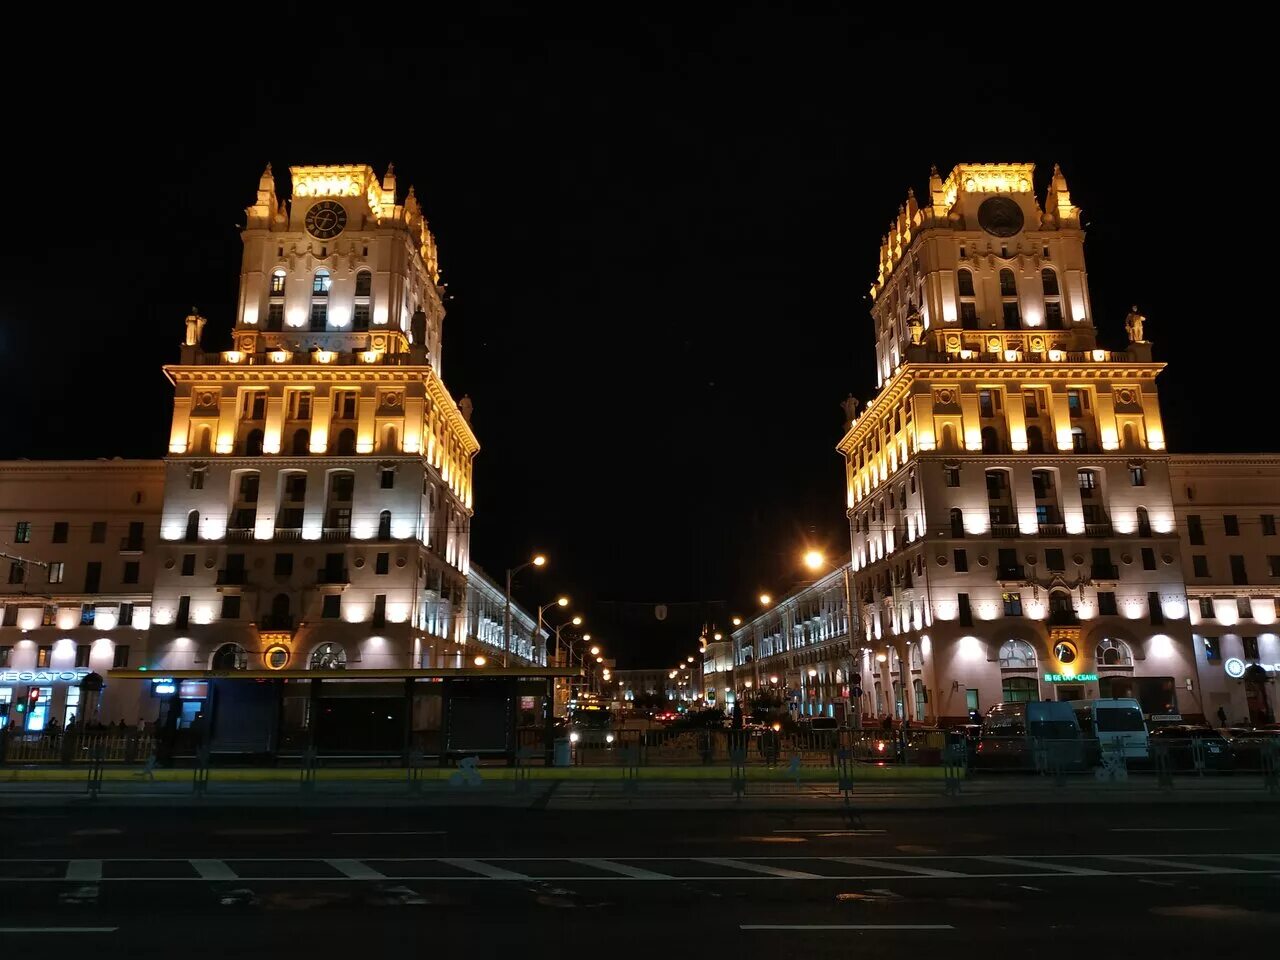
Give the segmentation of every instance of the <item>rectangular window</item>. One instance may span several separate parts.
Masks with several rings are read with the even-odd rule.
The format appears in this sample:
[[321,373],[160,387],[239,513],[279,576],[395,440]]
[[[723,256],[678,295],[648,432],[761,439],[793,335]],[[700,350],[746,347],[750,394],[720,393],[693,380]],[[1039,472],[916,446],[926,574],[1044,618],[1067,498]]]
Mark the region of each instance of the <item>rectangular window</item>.
[[1045,311],[1046,327],[1049,329],[1062,329],[1063,323],[1063,315],[1060,301],[1047,301],[1045,304]]
[[1215,662],[1221,660],[1220,638],[1207,636],[1201,638],[1202,640],[1205,657],[1206,661]]
[[280,302],[271,302],[268,306],[266,329],[273,332],[282,330],[284,317],[284,304]]
[[353,309],[353,328],[356,330],[367,330],[369,326],[371,318],[371,306],[367,303],[356,303]]
[[1071,418],[1080,418],[1083,414],[1083,400],[1081,391],[1077,390],[1069,390],[1067,395],[1069,414]]
[[310,317],[310,329],[313,331],[321,331],[326,329],[327,325],[327,316],[328,306],[327,302],[321,302],[317,303],[313,302],[311,306]]
[[1162,625],[1165,621],[1161,600],[1158,592],[1149,592],[1147,596],[1148,600],[1149,617],[1151,625]]
[[372,626],[375,628],[381,628],[386,626],[386,594],[381,595],[376,595],[372,620]]
[[241,474],[239,482],[239,501],[246,503],[256,503],[258,499],[260,479],[260,475],[256,472]]
[[352,420],[356,418],[357,392],[349,390],[334,391],[334,415],[336,419],[345,420]]
[[1023,616],[1022,603],[1020,593],[1016,592],[1006,592],[1002,594],[1005,616]]
[[978,324],[978,319],[975,302],[971,301],[962,301],[960,305],[960,316],[963,329],[976,329]]
[[1037,525],[1042,526],[1048,525],[1053,523],[1051,507],[1047,505],[1041,504],[1036,506]]
[[56,604],[44,605],[41,626],[56,626],[57,614],[58,608]]
[[20,521],[16,523],[14,541],[16,543],[30,543],[31,525],[29,521]]
[[1141,552],[1142,562],[1144,570],[1155,570],[1156,566],[1155,553],[1153,548],[1147,547],[1142,547]]
[[130,651],[129,645],[123,644],[116,644],[113,653],[113,668],[120,669],[124,669],[128,667]]
[[183,630],[189,626],[190,595],[184,595],[180,597],[174,623],[175,626]]
[[385,575],[389,573],[389,553],[385,552],[381,552],[376,555],[375,573],[378,575]]
[[293,569],[293,554],[289,553],[276,553],[274,559],[274,574],[277,576],[288,576],[292,575]]
[[338,594],[328,594],[323,597],[322,613],[322,617],[326,619],[336,619],[340,617],[341,613],[341,596]]
[[90,539],[90,543],[99,544],[106,542],[107,523],[104,521],[94,521],[91,526]]
[[944,467],[946,486],[950,488],[956,488],[960,486],[960,469],[957,467]]
[[181,575],[185,577],[194,575],[195,571],[195,554],[189,553],[183,555],[181,563]]
[[1237,597],[1237,614],[1240,619],[1252,619],[1253,615],[1251,601],[1249,597]]
[[37,653],[36,668],[47,668],[50,664],[52,649],[52,645],[42,645],[37,647]]
[[957,597],[958,623],[963,626],[973,626],[973,621],[969,597],[968,593],[959,593]]
[[989,390],[980,390],[979,395],[980,417],[993,417],[995,413],[994,407],[993,392]]
[[1212,599],[1208,597],[1200,597],[1198,600],[1199,610],[1201,618],[1211,619],[1215,617],[1215,613]]
[[1245,636],[1241,638],[1244,655],[1247,660],[1256,661],[1259,659],[1259,648],[1257,636]]
[[192,470],[190,476],[190,489],[195,490],[202,490],[204,487],[205,475],[206,471],[202,468]]
[[1002,303],[1002,312],[1003,324],[1005,329],[1017,329],[1021,324],[1019,305],[1016,301],[1007,301]]
[[1272,536],[1276,535],[1276,519],[1274,514],[1264,514],[1260,516],[1262,534],[1265,536]]
[[51,584],[59,584],[64,581],[65,565],[61,560],[56,562],[51,562],[48,567],[48,582]]
[[1267,559],[1270,577],[1275,578],[1280,577],[1280,555],[1268,555]]
[[99,591],[101,583],[101,562],[97,561],[92,561],[87,564],[84,586],[84,593],[95,593]]
[[91,648],[89,644],[77,644],[76,649],[75,666],[78,668],[85,668],[89,667]]
[[1246,585],[1248,581],[1245,564],[1245,559],[1243,555],[1230,555],[1230,565],[1233,585]]
[[286,476],[284,487],[285,499],[290,502],[304,502],[307,488],[307,475],[300,473],[293,473]]
[[15,561],[10,564],[8,579],[8,584],[21,584],[25,582],[25,565],[19,561]]
[[90,626],[94,625],[96,618],[96,605],[91,603],[86,603],[81,605],[80,625],[85,626]]
[[120,603],[118,610],[118,625],[122,627],[131,627],[133,623],[134,605],[131,603]]
[[1187,515],[1187,528],[1190,544],[1195,545],[1204,545],[1204,537],[1200,515]]
[[1131,485],[1136,487],[1145,486],[1145,469],[1141,466],[1134,465],[1129,468],[1129,472],[1131,481]]
[[137,561],[128,561],[123,564],[122,579],[122,583],[127,584],[136,584],[139,582],[140,570],[140,563]]
[[53,524],[52,543],[64,543],[68,542],[69,525],[67,521],[58,521]]
[[13,647],[10,645],[0,646],[0,668],[8,668],[11,664]]
[[1117,615],[1116,593],[1110,591],[1099,591],[1097,595],[1098,599],[1098,607],[1100,615],[1109,616]]
[[1198,578],[1206,578],[1210,576],[1208,561],[1207,555],[1193,555],[1193,575]]
[[1090,496],[1096,488],[1097,484],[1096,474],[1090,470],[1082,470],[1077,473],[1078,479],[1078,485],[1081,491],[1088,491],[1083,496]]
[[395,469],[382,469],[380,472],[380,489],[393,489],[395,480]]
[[1065,571],[1065,567],[1064,550],[1059,548],[1049,548],[1045,550],[1045,558],[1046,566],[1050,571],[1059,572]]
[[1238,536],[1239,532],[1238,515],[1224,515],[1223,519],[1224,525],[1224,531],[1227,536]]
[[1036,391],[1028,391],[1023,393],[1024,405],[1024,416],[1027,418],[1034,418],[1038,416],[1038,405]]
[[241,597],[238,595],[227,594],[222,597],[222,601],[220,617],[224,620],[236,620],[240,618],[241,601]]

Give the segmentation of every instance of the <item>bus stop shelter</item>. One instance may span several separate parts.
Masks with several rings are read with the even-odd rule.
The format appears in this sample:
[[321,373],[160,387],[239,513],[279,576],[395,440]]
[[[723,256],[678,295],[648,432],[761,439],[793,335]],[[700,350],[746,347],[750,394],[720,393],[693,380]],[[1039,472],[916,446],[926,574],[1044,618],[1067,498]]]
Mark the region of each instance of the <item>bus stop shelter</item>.
[[143,683],[142,697],[157,701],[157,758],[162,764],[205,750],[211,755],[263,762],[303,753],[324,758],[383,759],[437,758],[442,766],[468,755],[514,763],[521,747],[529,747],[549,763],[553,751],[555,683],[581,676],[581,669],[566,667],[335,670],[331,669],[181,670],[115,669],[108,672],[108,681]]

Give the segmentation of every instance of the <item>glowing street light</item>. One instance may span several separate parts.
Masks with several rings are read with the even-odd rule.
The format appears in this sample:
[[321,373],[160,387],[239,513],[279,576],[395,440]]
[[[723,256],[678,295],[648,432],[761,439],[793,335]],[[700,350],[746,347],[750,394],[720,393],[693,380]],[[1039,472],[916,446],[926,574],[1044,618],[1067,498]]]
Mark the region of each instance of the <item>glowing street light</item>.
[[817,571],[827,564],[822,552],[813,548],[803,555],[803,561],[805,566],[810,570]]
[[486,662],[486,657],[477,655],[474,659],[474,663],[476,667],[481,667],[485,666]]
[[[600,649],[597,645],[590,648],[590,653],[594,656],[600,654]],[[583,639],[589,640],[589,635]]]
[[735,627],[741,625],[742,621],[743,620],[739,617],[736,616],[732,618],[732,623]]
[[762,606],[768,606],[772,601],[772,597],[767,593],[762,593],[759,597],[759,601]]
[[541,554],[535,554],[530,560],[514,568],[508,568],[506,572],[506,583],[503,638],[503,666],[507,666],[507,660],[510,649],[511,621],[511,601],[512,585],[514,576],[523,570],[531,566],[542,568],[547,562],[546,556]]
[[568,606],[570,601],[567,596],[560,596],[554,603],[562,608]]

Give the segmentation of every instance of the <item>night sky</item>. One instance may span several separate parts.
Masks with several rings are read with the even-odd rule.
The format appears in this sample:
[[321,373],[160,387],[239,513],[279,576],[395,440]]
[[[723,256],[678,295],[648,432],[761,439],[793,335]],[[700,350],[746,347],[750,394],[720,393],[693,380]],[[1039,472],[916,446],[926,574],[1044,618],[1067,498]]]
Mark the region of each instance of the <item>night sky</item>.
[[1042,22],[1022,8],[991,8],[989,23],[868,22],[832,3],[798,13],[763,4],[717,20],[649,19],[655,7],[607,7],[616,20],[551,20],[503,10],[472,19],[370,8],[366,17],[307,32],[286,4],[161,43],[101,38],[83,21],[36,74],[12,59],[5,68],[8,211],[4,264],[13,282],[0,284],[0,458],[162,457],[172,397],[160,365],[177,360],[183,317],[194,303],[209,319],[206,347],[228,347],[241,257],[238,228],[268,160],[284,193],[290,163],[395,162],[401,194],[413,183],[439,244],[448,292],[443,375],[454,397],[472,396],[479,440],[472,558],[496,578],[538,548],[553,558],[548,570],[521,575],[517,597],[528,605],[566,590],[622,666],[661,665],[694,650],[701,622],[751,610],[761,588],[779,595],[801,578],[797,554],[809,543],[847,551],[838,442],[845,394],[872,397],[875,361],[867,297],[881,238],[910,185],[923,196],[931,163],[1035,161],[1039,196],[1057,160],[1085,217],[1093,305],[1105,346],[1123,346],[1122,320],[1131,301],[1144,311],[1157,356],[1171,364],[1160,385],[1171,451],[1275,449],[1274,429],[1238,412],[1269,400],[1270,345],[1253,345],[1255,269],[1270,270],[1248,240],[1273,207],[1261,90],[1246,74],[1253,51],[1201,24],[1142,29],[1057,8]]

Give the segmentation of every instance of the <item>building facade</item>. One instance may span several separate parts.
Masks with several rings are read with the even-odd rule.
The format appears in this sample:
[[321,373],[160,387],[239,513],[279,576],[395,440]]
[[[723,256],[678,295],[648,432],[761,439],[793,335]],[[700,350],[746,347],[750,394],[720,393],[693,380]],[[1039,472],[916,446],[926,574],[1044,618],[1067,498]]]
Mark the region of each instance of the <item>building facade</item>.
[[[159,526],[166,469],[160,460],[115,460],[83,461],[13,461],[0,463],[0,532],[6,577],[0,586],[0,705],[8,705],[3,728],[43,732],[52,722],[63,727],[90,706],[80,683],[90,672],[105,676],[110,668],[143,664],[151,611],[151,591],[159,550]],[[92,709],[108,722],[138,719],[140,705],[136,685],[106,684]]]
[[1276,532],[1280,509],[1280,455],[1174,455],[1170,469],[1177,528],[1182,541],[1183,568],[1205,715],[1214,723],[1258,723],[1275,721],[1277,704],[1277,675],[1280,670],[1280,636],[1277,625],[1280,602],[1280,533]]
[[460,666],[471,662],[465,601],[472,499],[472,461],[479,447],[469,424],[469,402],[455,403],[440,377],[443,309],[436,245],[411,188],[401,204],[392,170],[379,180],[367,165],[291,167],[292,200],[280,199],[269,167],[246,214],[239,300],[231,350],[211,354],[200,347],[203,318],[190,316],[181,363],[165,367],[176,394],[166,473],[160,564],[155,585],[150,656],[156,668],[272,668],[336,665],[383,667]]

